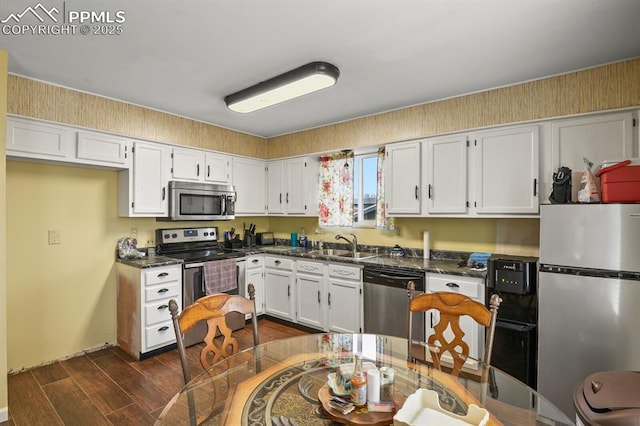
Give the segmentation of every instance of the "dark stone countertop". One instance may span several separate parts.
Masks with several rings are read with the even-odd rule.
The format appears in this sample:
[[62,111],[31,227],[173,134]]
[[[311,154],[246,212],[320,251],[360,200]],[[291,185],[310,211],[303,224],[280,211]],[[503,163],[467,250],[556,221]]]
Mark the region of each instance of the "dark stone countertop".
[[355,259],[342,257],[322,255],[314,252],[315,250],[286,246],[265,246],[261,247],[248,248],[242,250],[249,250],[248,254],[268,254],[293,257],[304,259],[335,262],[363,266],[370,266],[382,268],[417,271],[464,276],[484,279],[487,273],[486,268],[482,270],[473,269],[466,266],[458,266],[459,261],[451,259],[425,259],[421,257],[404,256],[396,258],[392,258],[389,254],[383,253],[376,256],[362,259]]
[[[248,255],[266,254],[291,257],[302,259],[341,263],[362,266],[368,266],[391,269],[416,271],[472,277],[485,279],[487,273],[486,269],[482,270],[475,269],[465,266],[459,266],[460,261],[441,257],[428,259],[415,256],[407,256],[392,258],[388,253],[384,252],[376,256],[362,259],[354,259],[342,257],[322,255],[311,249],[281,245],[263,246],[246,247],[236,250]],[[140,268],[157,267],[183,263],[182,260],[169,257],[152,255],[141,259],[117,259],[117,262]],[[435,254],[441,256],[440,251]]]
[[131,266],[139,268],[146,268],[159,267],[178,264],[182,264],[184,260],[169,257],[165,256],[160,256],[152,255],[142,258],[128,259],[118,258],[117,256],[116,260],[118,263],[122,263]]

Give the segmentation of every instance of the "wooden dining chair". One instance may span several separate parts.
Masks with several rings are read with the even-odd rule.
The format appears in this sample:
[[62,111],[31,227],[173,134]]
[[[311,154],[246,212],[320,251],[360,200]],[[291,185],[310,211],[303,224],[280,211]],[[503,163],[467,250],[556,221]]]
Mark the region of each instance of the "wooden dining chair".
[[[168,303],[176,336],[178,351],[180,356],[185,384],[190,381],[190,375],[189,364],[183,339],[183,335],[203,320],[207,322],[207,332],[203,340],[205,344],[200,354],[200,362],[205,370],[223,358],[238,352],[239,347],[237,339],[233,337],[232,330],[226,325],[226,315],[232,312],[237,312],[243,314],[250,314],[253,328],[254,347],[259,344],[258,331],[255,302],[255,288],[253,284],[248,284],[249,298],[238,295],[231,295],[224,293],[209,295],[198,299],[191,305],[185,307],[182,313],[178,314],[178,303],[173,299]],[[222,338],[220,345],[215,341],[218,330]]]
[[[479,360],[485,365],[490,365],[496,323],[497,311],[502,300],[496,293],[490,299],[490,310],[483,304],[459,293],[449,292],[440,292],[415,294],[415,284],[411,281],[407,285],[408,295],[410,300],[408,314],[408,330],[412,330],[412,313],[419,313],[434,309],[440,312],[440,320],[434,327],[434,334],[430,335],[426,342],[417,342],[408,337],[408,356],[414,361],[429,362],[416,354],[420,352],[416,350],[416,346],[427,346],[431,355],[431,361],[437,369],[442,370],[442,356],[448,352],[453,360],[452,375],[458,376],[469,356],[469,347],[463,338],[465,334],[460,326],[460,317],[467,315],[487,329],[483,358]],[[449,329],[454,337],[448,340],[444,333]]]

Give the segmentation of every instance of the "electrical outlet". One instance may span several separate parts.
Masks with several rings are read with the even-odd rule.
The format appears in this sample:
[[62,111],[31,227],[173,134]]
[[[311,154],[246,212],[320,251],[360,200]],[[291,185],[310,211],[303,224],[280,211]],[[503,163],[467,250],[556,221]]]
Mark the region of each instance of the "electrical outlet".
[[60,244],[60,231],[58,230],[49,230],[48,233],[48,243],[49,245]]

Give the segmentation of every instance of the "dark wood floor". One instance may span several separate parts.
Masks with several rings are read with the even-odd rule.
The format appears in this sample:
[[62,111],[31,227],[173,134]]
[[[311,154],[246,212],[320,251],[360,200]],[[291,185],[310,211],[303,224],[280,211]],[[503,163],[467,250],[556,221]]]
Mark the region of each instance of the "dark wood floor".
[[[183,382],[179,357],[177,351],[173,350],[139,362],[115,346],[88,354],[8,376],[9,421],[0,424],[21,426],[54,425],[152,425],[170,399],[181,389]],[[263,318],[259,323],[260,343],[291,336],[305,334],[306,332]],[[236,333],[241,349],[251,346],[253,342],[250,325]],[[193,375],[203,369],[199,364],[199,346],[192,346],[188,351]]]

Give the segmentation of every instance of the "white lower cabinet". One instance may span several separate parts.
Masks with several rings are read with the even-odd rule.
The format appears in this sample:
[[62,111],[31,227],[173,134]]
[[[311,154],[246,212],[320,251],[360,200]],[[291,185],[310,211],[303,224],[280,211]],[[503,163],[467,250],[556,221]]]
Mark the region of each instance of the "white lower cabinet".
[[324,329],[325,306],[324,299],[325,287],[324,264],[320,262],[300,261],[296,261],[296,314],[297,322],[304,325],[319,329]]
[[294,303],[295,297],[294,293],[295,277],[293,268],[294,260],[280,257],[265,256],[265,313],[277,317],[291,321],[295,321],[295,310]]
[[362,269],[358,267],[350,266],[339,264],[329,264],[327,268],[327,308],[326,312],[327,323],[326,327],[329,331],[347,333],[362,333]]
[[[484,304],[485,290],[484,279],[478,278],[433,273],[432,273],[426,273],[426,292],[436,292],[443,291],[461,293],[483,304]],[[471,358],[478,359],[482,356],[484,344],[484,327],[478,324],[468,316],[463,316],[460,320],[460,325],[465,334],[464,340],[469,346]],[[439,322],[439,313],[433,310],[426,311],[426,339],[434,333],[433,327]],[[448,329],[444,336],[448,339],[453,339],[453,335]]]
[[[265,310],[265,295],[264,272],[264,255],[253,255],[247,257],[245,264],[245,293],[246,297],[249,297],[248,288],[248,284],[253,284],[255,289],[255,298],[256,314],[259,315],[264,314]],[[250,317],[248,314],[247,319]]]
[[169,300],[174,299],[182,306],[182,266],[178,264],[151,268],[140,268],[118,262],[117,267],[118,279],[117,302],[117,339],[119,347],[137,359],[145,358],[148,353],[158,350],[175,343],[175,335],[168,306]]

